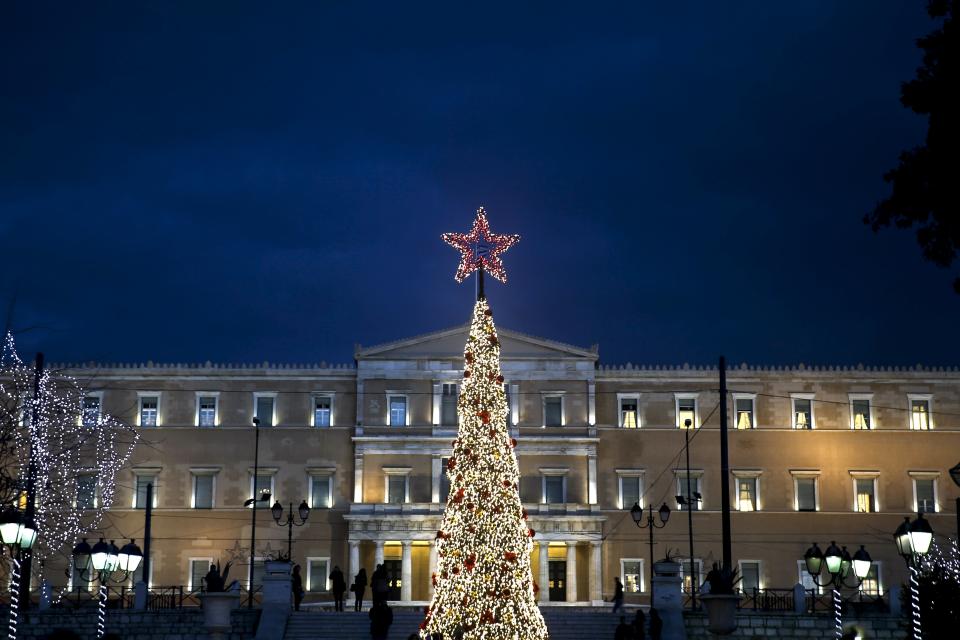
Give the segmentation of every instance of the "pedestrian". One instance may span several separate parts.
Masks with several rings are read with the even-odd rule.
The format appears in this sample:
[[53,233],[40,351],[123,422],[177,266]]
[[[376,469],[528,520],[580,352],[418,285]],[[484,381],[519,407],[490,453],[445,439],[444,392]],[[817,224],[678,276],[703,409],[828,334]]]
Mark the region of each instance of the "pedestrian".
[[387,640],[389,633],[389,629],[393,620],[393,616],[392,611],[385,601],[375,602],[368,614],[371,621],[370,628],[370,632],[372,640]]
[[335,566],[330,575],[331,586],[335,602],[335,611],[343,612],[344,608],[344,593],[346,589],[346,583],[343,573],[338,566]]
[[624,593],[622,584],[619,577],[615,577],[615,592],[613,598],[614,607],[613,608],[612,613],[616,613],[623,605]]
[[650,635],[650,640],[661,640],[663,624],[658,612],[655,608],[650,608],[650,615],[649,627]]
[[294,602],[294,611],[300,611],[300,605],[303,599],[304,591],[301,574],[301,568],[299,564],[294,566],[291,578],[291,586]]
[[371,578],[371,587],[373,604],[382,603],[386,603],[389,590],[387,572],[383,564],[379,564],[376,568]]
[[645,615],[642,609],[638,608],[635,613],[635,617],[633,621],[634,640],[645,640]]
[[616,628],[615,633],[614,640],[632,640],[633,636],[633,632],[631,626],[626,623],[625,616],[621,615],[619,624]]
[[367,577],[365,569],[361,568],[356,576],[355,575],[353,586],[352,584],[351,589],[355,594],[355,611],[361,611],[362,609],[364,593],[367,585]]

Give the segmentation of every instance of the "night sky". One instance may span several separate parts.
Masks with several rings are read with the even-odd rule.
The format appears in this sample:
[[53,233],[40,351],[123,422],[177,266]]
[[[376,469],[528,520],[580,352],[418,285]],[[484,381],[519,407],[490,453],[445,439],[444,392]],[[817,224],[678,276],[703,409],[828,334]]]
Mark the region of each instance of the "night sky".
[[478,204],[487,207],[493,232],[522,234],[523,241],[504,255],[510,284],[487,286],[499,326],[584,346],[598,343],[604,363],[710,363],[722,352],[733,363],[960,364],[960,343],[955,339],[960,298],[951,291],[953,273],[923,262],[912,231],[871,232],[860,220],[887,191],[881,174],[895,165],[900,150],[923,142],[925,121],[899,105],[899,86],[921,62],[913,40],[933,29],[922,1],[821,2],[492,4],[319,2],[311,3],[3,3],[0,18],[0,304],[11,308],[23,355],[42,349],[50,361],[351,362],[354,342],[369,345],[467,323],[475,286],[453,282],[458,254],[438,239],[443,231],[468,231]]

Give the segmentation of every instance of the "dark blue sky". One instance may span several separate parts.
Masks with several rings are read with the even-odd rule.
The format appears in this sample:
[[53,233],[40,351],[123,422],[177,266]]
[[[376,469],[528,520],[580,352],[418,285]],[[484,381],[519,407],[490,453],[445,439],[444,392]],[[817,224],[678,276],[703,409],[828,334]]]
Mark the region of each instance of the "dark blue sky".
[[921,2],[679,3],[517,3],[450,8],[463,3],[62,3],[16,2],[0,7],[0,302],[16,297],[14,327],[37,327],[20,335],[21,351],[44,350],[51,360],[349,361],[355,341],[371,345],[468,321],[474,285],[453,282],[458,254],[438,239],[443,231],[467,231],[477,204],[486,205],[494,232],[522,234],[523,240],[504,256],[511,283],[488,287],[499,325],[581,345],[599,342],[604,362],[712,362],[718,354],[758,363],[960,363],[956,330],[960,299],[949,287],[953,274],[922,262],[911,231],[871,232],[860,219],[888,190],[881,178],[902,149],[922,142],[926,122],[899,106],[899,83],[911,77],[921,58],[913,40],[933,28]]

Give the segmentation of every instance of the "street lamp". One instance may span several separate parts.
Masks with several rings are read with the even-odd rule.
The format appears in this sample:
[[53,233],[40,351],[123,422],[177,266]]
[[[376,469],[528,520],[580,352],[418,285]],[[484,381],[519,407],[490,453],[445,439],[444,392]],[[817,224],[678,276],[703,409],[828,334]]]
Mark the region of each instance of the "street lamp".
[[654,513],[652,503],[649,507],[649,511],[646,524],[642,523],[644,509],[636,502],[630,511],[632,518],[638,528],[649,528],[650,574],[650,600],[651,606],[654,606],[653,598],[654,594],[653,572],[654,556],[654,537],[653,532],[655,528],[663,528],[667,523],[669,519],[671,511],[665,502],[657,511],[660,522],[659,524],[655,521],[653,513]]
[[[119,550],[112,539],[108,544],[102,537],[92,548],[85,537],[72,550],[73,567],[81,579],[88,581],[96,580],[98,584],[98,615],[97,638],[103,637],[105,630],[105,609],[107,597],[107,584],[112,581],[118,584],[125,582],[139,567],[144,555],[133,539]],[[115,576],[118,572],[120,577]]]
[[[842,604],[839,589],[845,587],[852,589],[859,588],[870,572],[872,560],[862,544],[859,549],[852,557],[845,546],[839,548],[834,540],[823,553],[816,542],[804,553],[805,569],[818,587],[831,587],[835,626],[835,636],[838,640],[842,638]],[[826,573],[822,582],[819,576],[825,567]],[[848,581],[852,572],[852,583]]]
[[[278,526],[287,526],[288,530],[288,550],[285,560],[290,562],[292,555],[292,531],[294,526],[304,526],[309,516],[310,508],[304,499],[298,507],[299,522],[294,521],[293,506],[290,502],[285,524],[280,522],[283,515],[283,508],[279,501],[275,502],[271,509],[271,513],[275,521]],[[282,553],[278,553],[279,559],[284,560]]]
[[16,637],[19,614],[19,600],[21,592],[20,556],[22,552],[31,549],[36,539],[36,530],[26,514],[14,508],[10,508],[0,511],[0,541],[9,548],[11,560],[9,619],[9,627],[12,637]]
[[920,615],[918,572],[919,565],[923,557],[928,553],[933,537],[933,531],[928,521],[924,519],[923,514],[919,512],[915,521],[911,522],[909,517],[905,517],[903,522],[898,526],[893,535],[895,544],[898,552],[904,559],[910,572],[910,584],[913,636],[915,640],[921,640],[922,634]]

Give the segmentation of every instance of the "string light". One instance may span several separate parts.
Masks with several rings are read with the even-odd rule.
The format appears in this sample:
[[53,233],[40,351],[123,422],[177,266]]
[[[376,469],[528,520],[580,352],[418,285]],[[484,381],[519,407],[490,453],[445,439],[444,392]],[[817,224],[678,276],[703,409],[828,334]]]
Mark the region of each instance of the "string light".
[[458,401],[459,431],[446,472],[450,480],[450,491],[441,527],[436,536],[438,561],[437,571],[432,577],[435,593],[421,625],[421,639],[439,632],[444,638],[461,637],[472,640],[543,640],[549,635],[535,600],[539,587],[533,579],[530,559],[535,533],[526,524],[527,515],[518,496],[519,470],[514,448],[516,444],[507,431],[507,407],[500,364],[500,346],[489,305],[481,298],[475,306],[470,332],[465,349],[463,383]]
[[38,537],[31,551],[38,578],[42,579],[48,558],[58,556],[86,533],[98,528],[106,510],[113,504],[117,476],[130,457],[139,437],[136,431],[98,409],[95,415],[84,407],[85,391],[74,378],[44,369],[39,382],[39,393],[34,397],[34,371],[17,356],[13,334],[7,334],[0,359],[0,408],[3,424],[12,426],[21,478],[26,482],[32,469],[35,495],[34,523]]
[[455,276],[456,282],[462,282],[473,271],[482,269],[501,282],[506,283],[507,279],[506,273],[499,255],[506,251],[520,240],[520,236],[516,234],[508,235],[494,234],[490,232],[489,225],[484,208],[479,207],[470,233],[442,233],[442,240],[461,252],[461,259]]
[[20,561],[12,554],[11,559],[10,592],[9,610],[8,637],[9,640],[16,640],[19,614]]

